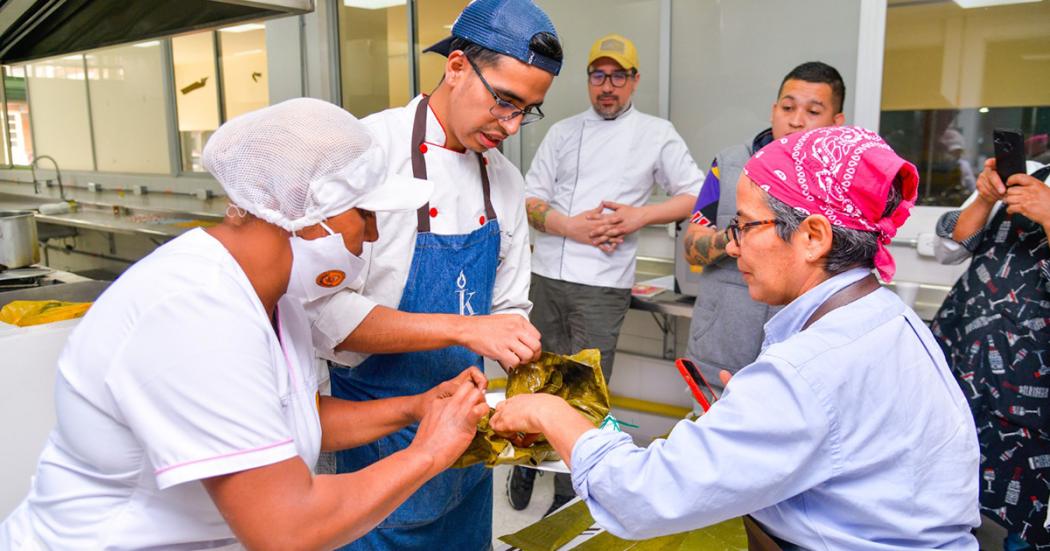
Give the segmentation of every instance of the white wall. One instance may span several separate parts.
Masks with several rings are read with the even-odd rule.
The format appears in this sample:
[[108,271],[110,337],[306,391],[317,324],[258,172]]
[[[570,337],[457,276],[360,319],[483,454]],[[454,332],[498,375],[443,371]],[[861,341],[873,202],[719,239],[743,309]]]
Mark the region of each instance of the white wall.
[[[84,80],[83,58],[79,54],[34,62],[26,67],[27,82],[30,95],[31,110],[30,114],[36,155],[50,155],[56,159],[60,167],[67,169],[93,170],[94,164],[91,147],[87,100],[87,90]],[[41,166],[50,167],[50,163],[45,163]]]
[[137,45],[121,46],[97,51],[87,55],[91,110],[95,141],[98,171],[163,174],[170,171],[166,98],[164,89],[165,81],[161,55],[162,49],[159,41],[148,41]]
[[728,146],[748,141],[759,131],[769,126],[770,111],[783,77],[798,64],[808,61],[822,61],[835,67],[843,77],[846,87],[845,113],[847,121],[852,120],[852,97],[856,73],[860,1],[808,0],[804,2],[772,2],[768,0],[699,1],[693,0],[675,0],[672,5],[671,97],[670,118],[685,140],[698,163],[706,168],[717,152]]

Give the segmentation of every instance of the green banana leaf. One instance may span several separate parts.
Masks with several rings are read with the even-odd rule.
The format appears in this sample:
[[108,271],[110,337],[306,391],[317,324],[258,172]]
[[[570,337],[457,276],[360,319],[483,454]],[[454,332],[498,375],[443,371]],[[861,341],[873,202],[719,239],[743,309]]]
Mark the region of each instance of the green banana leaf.
[[[600,366],[600,352],[596,349],[588,349],[571,356],[558,355],[544,352],[537,361],[517,367],[508,376],[506,394],[508,398],[521,394],[541,393],[552,394],[563,398],[597,427],[610,411],[609,393]],[[477,433],[465,452],[452,466],[461,467],[482,463],[489,467],[505,464],[525,464],[538,465],[544,461],[560,459],[551,445],[542,437],[529,447],[521,448],[515,446],[507,439],[496,434],[489,426],[489,420],[494,410],[490,411],[479,423]]]
[[[575,551],[745,551],[749,548],[746,533],[740,517],[705,528],[638,541],[625,540],[603,531],[571,549]],[[584,502],[580,501],[516,532],[498,538],[504,542],[523,551],[554,551],[562,548],[595,523]]]

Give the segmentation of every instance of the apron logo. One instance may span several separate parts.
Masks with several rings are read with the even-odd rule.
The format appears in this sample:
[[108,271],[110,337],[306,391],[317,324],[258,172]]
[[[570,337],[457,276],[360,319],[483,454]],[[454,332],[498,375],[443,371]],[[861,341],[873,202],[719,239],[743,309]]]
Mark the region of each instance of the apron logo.
[[345,272],[338,270],[330,270],[320,274],[315,281],[318,286],[328,288],[332,288],[340,285],[345,280],[346,276]]
[[466,288],[467,280],[463,271],[462,270],[456,281],[456,285],[458,289],[456,293],[459,297],[459,311],[460,315],[467,315],[472,316],[476,314],[470,302],[471,298],[475,295],[475,292],[467,291]]

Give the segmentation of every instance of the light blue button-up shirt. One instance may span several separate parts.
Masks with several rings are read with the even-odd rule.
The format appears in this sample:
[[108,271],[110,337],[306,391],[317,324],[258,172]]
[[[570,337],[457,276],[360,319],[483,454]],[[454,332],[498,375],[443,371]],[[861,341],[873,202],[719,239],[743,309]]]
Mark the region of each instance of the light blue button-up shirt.
[[962,394],[928,328],[895,294],[883,288],[827,314],[805,331],[800,330],[816,309],[835,292],[869,274],[867,270],[854,269],[830,278],[787,305],[766,324],[763,351],[756,361],[736,374],[720,400],[699,420],[678,422],[668,438],[639,449],[626,434],[591,430],[578,439],[572,454],[573,484],[599,524],[612,534],[633,540],[699,528],[750,513],[773,535],[800,548],[846,550],[933,549],[978,549],[970,529],[979,525],[979,452],[975,426]]

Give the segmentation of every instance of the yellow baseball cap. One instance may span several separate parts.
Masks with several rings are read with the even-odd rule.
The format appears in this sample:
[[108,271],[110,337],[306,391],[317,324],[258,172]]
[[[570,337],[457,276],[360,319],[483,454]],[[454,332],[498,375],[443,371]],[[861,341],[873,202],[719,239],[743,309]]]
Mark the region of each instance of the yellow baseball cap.
[[607,57],[617,62],[625,70],[638,69],[638,59],[636,47],[632,41],[618,34],[610,34],[600,38],[592,45],[588,59],[588,67],[596,60],[603,57]]

